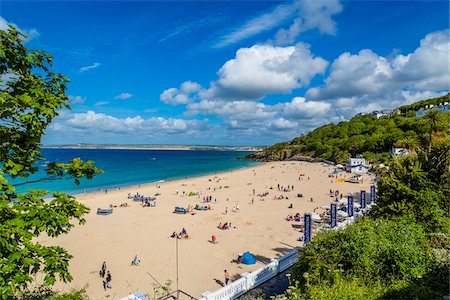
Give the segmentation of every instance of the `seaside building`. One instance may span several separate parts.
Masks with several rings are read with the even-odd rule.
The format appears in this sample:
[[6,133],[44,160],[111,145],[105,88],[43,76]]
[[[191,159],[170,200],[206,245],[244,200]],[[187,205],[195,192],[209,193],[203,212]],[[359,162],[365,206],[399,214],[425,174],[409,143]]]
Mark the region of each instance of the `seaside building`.
[[355,158],[349,158],[346,165],[346,171],[351,173],[354,174],[364,174],[368,173],[369,169],[371,166],[366,160],[365,158],[361,157],[357,157]]

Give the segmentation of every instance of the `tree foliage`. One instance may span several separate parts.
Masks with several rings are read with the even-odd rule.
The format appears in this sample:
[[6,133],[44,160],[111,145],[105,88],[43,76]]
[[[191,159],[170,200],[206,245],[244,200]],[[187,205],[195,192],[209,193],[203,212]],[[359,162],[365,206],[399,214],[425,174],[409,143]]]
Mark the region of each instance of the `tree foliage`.
[[[76,201],[73,196],[61,192],[53,193],[49,200],[43,200],[50,196],[43,190],[31,190],[27,193],[19,194],[15,192],[14,178],[20,177],[25,178],[38,171],[37,161],[43,159],[39,146],[44,131],[62,108],[69,108],[68,98],[65,94],[68,79],[62,75],[53,72],[52,57],[43,51],[27,49],[23,43],[25,36],[10,25],[7,30],[0,30],[0,189],[0,298],[7,299],[17,297],[27,290],[27,286],[33,279],[33,275],[40,272],[44,275],[44,284],[51,285],[58,279],[69,282],[72,278],[68,271],[68,265],[71,255],[63,248],[56,246],[44,246],[36,242],[35,238],[43,234],[53,237],[66,233],[73,227],[75,222],[82,224],[86,221],[82,216],[88,212],[88,208]],[[77,158],[67,163],[49,163],[46,170],[47,176],[39,180],[52,180],[64,177],[73,177],[77,185],[82,177],[90,179],[97,173],[102,173],[92,161],[85,162]]]

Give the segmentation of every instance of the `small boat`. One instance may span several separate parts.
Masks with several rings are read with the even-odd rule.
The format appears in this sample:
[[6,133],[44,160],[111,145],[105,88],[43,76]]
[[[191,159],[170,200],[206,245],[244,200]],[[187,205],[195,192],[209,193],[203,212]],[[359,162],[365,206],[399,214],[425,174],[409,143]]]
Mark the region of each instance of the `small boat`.
[[101,209],[103,208],[98,208],[97,211],[97,215],[109,215],[113,213],[113,208]]

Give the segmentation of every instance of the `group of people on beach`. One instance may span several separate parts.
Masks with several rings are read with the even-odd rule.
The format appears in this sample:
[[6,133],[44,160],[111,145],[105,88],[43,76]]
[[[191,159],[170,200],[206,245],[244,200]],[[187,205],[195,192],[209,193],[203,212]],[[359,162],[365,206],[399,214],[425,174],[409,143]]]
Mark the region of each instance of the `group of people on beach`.
[[99,272],[100,277],[104,279],[103,282],[102,280],[104,290],[106,291],[107,288],[111,289],[112,288],[111,283],[112,277],[109,270],[108,272],[107,269],[106,262],[104,261]]
[[282,186],[281,187],[279,183],[277,186],[278,191],[289,192],[294,190],[294,185],[289,185],[286,187]]
[[170,237],[179,239],[184,238],[188,238],[187,230],[183,227],[180,233],[176,233],[175,230]]

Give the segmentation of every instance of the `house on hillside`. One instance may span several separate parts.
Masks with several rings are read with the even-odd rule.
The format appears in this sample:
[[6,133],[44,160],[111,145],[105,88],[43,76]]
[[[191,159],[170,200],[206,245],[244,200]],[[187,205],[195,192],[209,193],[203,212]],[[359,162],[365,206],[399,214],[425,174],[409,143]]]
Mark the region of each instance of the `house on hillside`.
[[348,160],[345,168],[347,172],[349,172],[353,174],[366,174],[370,168],[372,166],[362,157],[357,157],[355,158],[349,158]]
[[432,104],[424,106],[426,107],[421,107],[420,109],[416,111],[416,117],[423,117],[425,114],[427,110],[438,110],[441,112],[446,112],[450,111],[450,107],[449,102],[443,102],[438,105],[434,105]]
[[373,117],[378,119],[385,116],[388,116],[389,114],[382,111],[374,111],[369,115],[373,116]]
[[391,152],[392,155],[395,156],[403,156],[408,154],[409,153],[407,149],[402,147],[392,147]]

